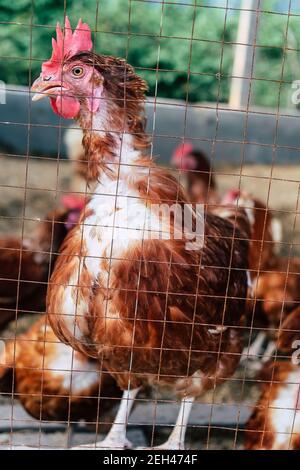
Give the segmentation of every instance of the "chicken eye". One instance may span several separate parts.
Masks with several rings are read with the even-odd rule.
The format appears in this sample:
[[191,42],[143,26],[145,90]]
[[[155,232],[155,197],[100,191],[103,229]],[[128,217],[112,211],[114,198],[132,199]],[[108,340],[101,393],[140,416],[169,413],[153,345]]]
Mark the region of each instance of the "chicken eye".
[[78,66],[74,66],[76,67],[73,67],[72,72],[73,76],[75,76],[77,78],[82,77],[84,73],[84,71],[83,67]]

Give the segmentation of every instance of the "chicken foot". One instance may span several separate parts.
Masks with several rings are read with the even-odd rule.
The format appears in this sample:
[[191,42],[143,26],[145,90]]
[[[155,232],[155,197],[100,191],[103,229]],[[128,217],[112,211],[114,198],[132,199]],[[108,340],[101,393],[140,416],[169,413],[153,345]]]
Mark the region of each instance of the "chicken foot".
[[76,447],[71,448],[74,449],[95,449],[122,450],[128,448],[132,448],[132,444],[126,437],[126,429],[129,415],[135,400],[140,388],[129,390],[125,390],[123,394],[119,408],[113,424],[110,430],[104,440],[93,444],[83,445]]
[[271,360],[277,348],[276,342],[272,340],[272,341],[269,342],[265,351],[262,357],[262,363],[266,363],[270,360]]
[[[185,450],[185,437],[188,421],[194,401],[194,397],[186,397],[182,399],[178,416],[174,427],[169,437],[166,442],[158,446],[152,448],[150,449],[157,450]],[[142,447],[137,449],[143,449]]]
[[241,358],[241,362],[243,362],[247,360],[257,361],[261,359],[262,355],[261,355],[263,347],[263,344],[265,340],[266,336],[265,332],[261,331],[260,331],[255,339],[250,345],[251,346],[246,346],[243,351]]

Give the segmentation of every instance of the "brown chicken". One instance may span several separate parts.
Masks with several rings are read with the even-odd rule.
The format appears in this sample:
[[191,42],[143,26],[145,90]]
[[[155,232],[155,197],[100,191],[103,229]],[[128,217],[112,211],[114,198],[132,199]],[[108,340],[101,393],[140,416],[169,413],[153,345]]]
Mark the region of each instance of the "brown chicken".
[[270,329],[277,330],[280,324],[300,303],[300,259],[295,258],[291,259],[281,257],[277,259],[271,268],[260,274],[258,278],[256,291],[257,305],[256,307],[262,320]]
[[297,321],[298,310],[296,310],[300,303],[300,260],[296,258],[292,259],[276,257],[271,267],[260,273],[254,284],[254,302],[249,304],[249,308],[250,314],[254,316],[252,323],[254,328],[261,330],[260,335],[260,341],[257,342],[259,350],[253,352],[259,356],[261,350],[260,346],[265,336],[268,337],[270,341],[266,350],[263,356],[263,362],[267,361],[277,348],[281,349],[285,341],[289,338],[288,331],[285,332],[285,340],[282,338],[278,344],[278,335],[283,335],[282,330],[291,327],[295,328]]
[[82,130],[77,126],[73,124],[71,127],[66,130],[64,137],[64,142],[66,146],[66,149],[68,160],[72,162],[73,174],[71,184],[71,189],[73,188],[78,192],[86,193],[87,189],[87,171],[85,159],[84,154],[84,149],[82,145],[82,141],[83,135]]
[[195,203],[200,203],[212,205],[220,201],[219,199],[215,177],[208,158],[203,151],[195,149],[191,143],[186,143],[178,146],[175,150],[172,156],[171,163],[183,173],[186,178],[187,193],[190,200]]
[[249,421],[245,427],[245,448],[248,450],[300,450],[300,366],[286,361],[276,361],[266,364],[260,374],[262,392],[261,396]]
[[30,238],[24,239],[9,237],[0,239],[0,328],[16,317],[16,313],[38,313],[45,312],[45,303],[48,279],[60,247],[66,235],[72,226],[77,223],[80,211],[84,203],[84,198],[66,194],[62,200],[62,207],[49,213],[41,223],[35,234]]
[[272,217],[271,211],[267,208],[263,202],[244,191],[236,190],[231,190],[227,192],[222,200],[222,204],[234,204],[245,209],[251,223],[251,231],[249,255],[249,269],[252,279],[255,280],[258,274],[262,271],[273,266],[277,259],[277,250],[278,244],[281,240],[280,225],[278,221]]
[[44,283],[46,273],[43,264],[37,261],[36,252],[29,248],[31,245],[30,241],[22,241],[18,238],[9,237],[4,239],[0,240],[0,328],[4,326],[7,322],[16,317],[17,306],[21,313],[32,311],[40,311],[43,306],[40,298],[45,298],[46,292],[46,287]]
[[2,351],[3,360],[0,356],[0,392],[9,395],[14,394],[14,398],[18,398],[28,413],[38,420],[53,420],[68,423],[72,423],[84,420],[89,423],[100,422],[105,418],[105,414],[116,404],[122,392],[117,386],[113,378],[105,371],[100,371],[99,362],[88,358],[59,341],[46,321],[46,316],[42,316],[27,332],[6,343],[5,351]]
[[[93,46],[89,27],[80,21],[74,34],[66,17],[64,34],[58,25],[51,59],[42,65],[42,73],[32,86],[35,100],[49,95],[53,110],[64,118],[76,118],[83,130],[83,140],[89,180],[98,182],[95,190],[81,215],[79,223],[67,236],[51,277],[47,297],[47,312],[51,326],[60,339],[78,350],[99,359],[116,379],[124,393],[116,419],[106,439],[96,446],[108,448],[123,448],[131,445],[126,438],[126,425],[133,402],[141,387],[147,384],[168,384],[182,396],[178,420],[164,448],[183,448],[188,417],[195,397],[205,390],[230,377],[237,367],[242,347],[240,323],[244,310],[247,291],[248,245],[248,222],[242,232],[235,224],[212,214],[198,215],[188,203],[188,198],[176,179],[153,163],[146,150],[149,144],[145,131],[144,105],[146,84],[124,60],[91,52]],[[177,212],[169,215],[160,211],[171,208]]]
[[[266,362],[274,352],[276,335],[280,322],[282,307],[284,311],[283,318],[288,310],[294,308],[298,295],[295,290],[297,277],[293,274],[289,274],[286,300],[284,304],[284,289],[288,261],[278,256],[278,246],[281,239],[281,227],[279,221],[273,218],[271,213],[263,203],[246,192],[237,190],[232,190],[227,193],[222,201],[223,204],[235,204],[240,207],[244,207],[251,222],[251,231],[249,255],[249,269],[251,280],[249,284],[249,293],[247,305],[247,324],[251,331],[250,341],[258,330],[258,333],[254,341],[245,348],[242,360],[250,359],[256,361],[262,357],[262,362]],[[263,346],[267,337],[270,340],[264,353]],[[293,261],[290,268],[293,270]]]

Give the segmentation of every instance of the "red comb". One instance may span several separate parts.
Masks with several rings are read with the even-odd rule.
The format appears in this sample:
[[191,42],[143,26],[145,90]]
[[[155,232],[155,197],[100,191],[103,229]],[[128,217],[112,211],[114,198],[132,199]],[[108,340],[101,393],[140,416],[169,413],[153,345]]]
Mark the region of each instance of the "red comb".
[[86,198],[83,196],[75,194],[67,194],[61,197],[61,202],[63,206],[67,209],[72,210],[79,210],[83,209],[86,203]]
[[240,194],[240,190],[238,189],[232,189],[227,191],[222,200],[222,204],[226,205],[227,204],[232,204],[235,200],[239,198]]
[[193,148],[192,144],[188,143],[183,143],[176,147],[176,148],[173,154],[173,158],[176,160],[180,159],[186,155],[190,154],[193,150]]
[[76,54],[83,51],[91,51],[93,46],[91,35],[91,31],[88,25],[80,19],[76,28],[73,33],[68,17],[66,16],[65,20],[64,35],[58,22],[57,24],[56,31],[56,40],[52,38],[52,57],[42,65],[42,73],[47,75],[55,72],[65,59],[71,57]]
[[183,143],[176,147],[175,151],[173,153],[171,160],[172,164],[176,167],[181,169],[182,170],[190,170],[195,169],[196,164],[196,160],[195,159],[192,155],[193,149],[194,151],[192,144],[188,143]]

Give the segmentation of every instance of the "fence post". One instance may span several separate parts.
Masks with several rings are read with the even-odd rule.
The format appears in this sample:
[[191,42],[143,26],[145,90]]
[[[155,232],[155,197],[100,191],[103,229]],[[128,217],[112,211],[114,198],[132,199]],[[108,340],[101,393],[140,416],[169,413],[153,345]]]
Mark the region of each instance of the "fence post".
[[254,48],[255,48],[254,42],[256,37],[257,25],[258,8],[260,0],[243,0],[240,14],[238,30],[235,49],[234,63],[233,65],[229,104],[230,108],[241,109],[247,107],[249,97],[251,73]]

